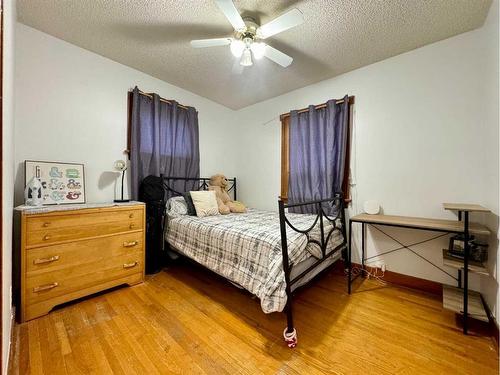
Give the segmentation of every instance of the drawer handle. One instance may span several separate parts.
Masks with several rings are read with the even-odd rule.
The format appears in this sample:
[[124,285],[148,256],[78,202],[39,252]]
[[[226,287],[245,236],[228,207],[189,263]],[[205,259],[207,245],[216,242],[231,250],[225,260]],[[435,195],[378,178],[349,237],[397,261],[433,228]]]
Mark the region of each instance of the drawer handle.
[[43,258],[35,259],[33,262],[35,265],[40,264],[50,263],[56,261],[60,259],[59,255],[55,255],[48,258]]
[[48,227],[52,224],[49,222],[44,222],[42,226],[44,227]]
[[50,239],[52,237],[48,235],[46,235],[43,237],[43,241],[44,239],[45,241]]
[[33,288],[33,292],[39,292],[52,289],[58,286],[59,284],[56,282],[55,282],[51,284],[48,284],[40,286]]
[[135,246],[140,242],[136,241],[132,241],[128,242],[124,242],[123,244],[123,247],[131,247]]
[[133,229],[135,227],[135,223],[134,225],[133,223],[129,225],[129,229]]
[[131,212],[129,215],[129,218],[133,218],[134,216],[133,212],[132,214]]
[[129,263],[127,263],[123,264],[123,268],[126,269],[135,267],[138,263],[136,260],[135,262]]

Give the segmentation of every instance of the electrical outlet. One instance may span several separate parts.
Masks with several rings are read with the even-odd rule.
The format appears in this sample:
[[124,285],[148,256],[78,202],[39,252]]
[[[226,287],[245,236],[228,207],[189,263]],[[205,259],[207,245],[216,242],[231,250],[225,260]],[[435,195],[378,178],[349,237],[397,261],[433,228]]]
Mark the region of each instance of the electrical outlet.
[[386,270],[386,265],[385,263],[381,263],[380,268],[382,272],[385,272]]

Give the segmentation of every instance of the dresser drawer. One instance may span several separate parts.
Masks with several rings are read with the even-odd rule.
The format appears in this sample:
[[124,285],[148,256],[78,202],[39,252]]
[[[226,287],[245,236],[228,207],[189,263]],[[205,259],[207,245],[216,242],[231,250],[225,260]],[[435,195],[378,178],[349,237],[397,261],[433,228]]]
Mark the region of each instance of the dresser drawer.
[[118,278],[81,289],[46,300],[35,303],[26,303],[22,312],[22,318],[24,322],[42,316],[46,314],[57,305],[83,297],[120,285],[134,285],[143,282],[143,273],[135,273],[122,278]]
[[35,248],[28,250],[26,256],[26,264],[25,268],[28,277],[46,272],[51,272],[57,270],[82,264],[96,262],[104,260],[108,258],[127,254],[138,251],[143,251],[143,232],[130,233],[92,239]]
[[35,231],[52,230],[102,224],[106,225],[113,222],[126,222],[134,219],[142,221],[143,208],[139,207],[137,208],[116,209],[110,210],[96,211],[88,213],[76,211],[71,211],[67,213],[63,211],[51,214],[31,216],[27,216],[26,221],[26,229],[28,233]]
[[127,254],[117,256],[100,260],[96,262],[85,263],[48,272],[30,275],[26,275],[25,293],[27,303],[35,303],[83,289],[115,279],[123,278],[136,273],[143,273],[144,267],[144,252],[141,250],[136,250]]
[[26,246],[28,247],[49,245],[55,243],[63,241],[85,239],[85,238],[94,237],[110,234],[120,233],[141,230],[143,229],[143,221],[142,217],[136,217],[125,220],[112,222],[80,225],[82,226],[69,227],[53,228],[28,232],[26,238]]

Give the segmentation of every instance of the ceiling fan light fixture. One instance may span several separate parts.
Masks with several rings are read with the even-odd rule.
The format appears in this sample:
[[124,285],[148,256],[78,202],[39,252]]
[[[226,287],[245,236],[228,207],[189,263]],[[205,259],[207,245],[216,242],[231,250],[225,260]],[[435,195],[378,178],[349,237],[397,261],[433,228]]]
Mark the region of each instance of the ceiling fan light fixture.
[[243,41],[241,40],[235,39],[231,42],[230,46],[231,52],[235,57],[241,57],[245,49],[245,45]]
[[260,59],[264,56],[266,44],[261,42],[253,42],[251,46],[251,50],[255,59],[259,60]]
[[253,65],[252,57],[251,56],[251,52],[248,48],[244,50],[242,56],[240,63],[240,65],[247,67]]
[[253,65],[253,57],[257,60],[264,57],[285,68],[293,62],[293,58],[268,44],[262,41],[277,34],[297,26],[304,22],[304,17],[301,11],[295,8],[290,10],[261,26],[253,17],[246,17],[242,18],[234,3],[234,0],[213,0],[233,27],[234,31],[232,37],[228,36],[224,37],[206,39],[192,40],[190,45],[194,48],[201,48],[223,46],[229,45],[232,55],[238,60],[234,60],[233,70],[238,74],[243,70],[240,66],[247,67]]

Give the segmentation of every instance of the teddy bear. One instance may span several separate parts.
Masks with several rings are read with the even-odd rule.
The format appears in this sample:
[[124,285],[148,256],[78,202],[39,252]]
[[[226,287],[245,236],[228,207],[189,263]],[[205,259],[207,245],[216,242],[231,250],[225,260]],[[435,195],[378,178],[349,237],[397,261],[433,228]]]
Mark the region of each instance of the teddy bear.
[[236,201],[232,201],[227,191],[228,181],[226,177],[222,174],[218,174],[211,177],[208,186],[208,190],[215,191],[219,210],[220,214],[229,214],[230,212],[237,213],[242,213],[246,212],[246,208],[244,204],[240,202]]

